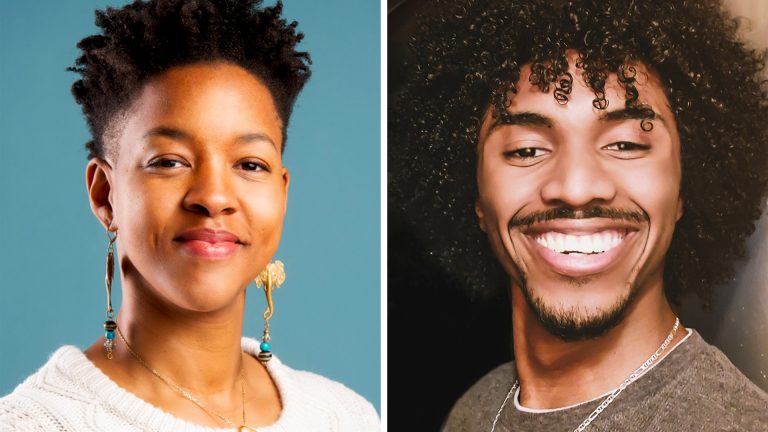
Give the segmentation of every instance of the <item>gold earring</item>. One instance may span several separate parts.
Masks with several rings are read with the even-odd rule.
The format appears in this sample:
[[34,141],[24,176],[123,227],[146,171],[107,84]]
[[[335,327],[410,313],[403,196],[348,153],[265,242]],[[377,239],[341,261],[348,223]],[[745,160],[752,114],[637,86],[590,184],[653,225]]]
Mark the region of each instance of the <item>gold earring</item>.
[[269,320],[273,317],[274,307],[272,297],[272,290],[281,286],[286,278],[284,269],[284,265],[281,261],[277,260],[268,264],[259,274],[255,280],[257,288],[263,287],[265,292],[267,303],[267,308],[263,314],[264,321],[265,321],[262,341],[260,344],[260,352],[257,357],[262,363],[266,363],[272,358],[269,329]]
[[109,231],[106,232],[109,239],[106,262],[106,267],[105,284],[107,295],[107,303],[106,320],[104,324],[105,334],[105,341],[104,346],[106,349],[106,355],[107,359],[112,359],[113,355],[112,352],[114,347],[115,331],[117,325],[114,319],[114,311],[112,305],[111,299],[112,283],[114,275],[114,244],[117,237],[117,233],[113,236],[109,236]]

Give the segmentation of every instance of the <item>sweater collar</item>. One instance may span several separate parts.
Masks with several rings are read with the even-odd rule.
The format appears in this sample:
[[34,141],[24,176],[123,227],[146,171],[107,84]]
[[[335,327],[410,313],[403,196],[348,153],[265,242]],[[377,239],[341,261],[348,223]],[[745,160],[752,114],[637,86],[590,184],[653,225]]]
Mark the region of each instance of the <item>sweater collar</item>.
[[[217,432],[232,431],[228,428],[213,428],[192,423],[174,416],[149,403],[120,387],[91,362],[76,346],[63,346],[53,354],[49,363],[58,369],[57,372],[70,378],[74,384],[84,391],[91,394],[105,406],[106,410],[94,410],[92,415],[97,416],[101,414],[119,417],[128,426],[140,427],[149,430],[169,430],[191,432]],[[297,404],[295,400],[301,397],[292,382],[293,378],[279,359],[274,355],[265,367],[276,386],[282,403],[282,411],[276,422],[268,426],[257,428],[261,432],[274,432],[286,430],[291,417],[300,413],[293,413]],[[241,347],[246,354],[256,358],[259,348],[259,342],[253,339],[244,337],[241,341]],[[95,424],[99,424],[98,419],[94,419]]]

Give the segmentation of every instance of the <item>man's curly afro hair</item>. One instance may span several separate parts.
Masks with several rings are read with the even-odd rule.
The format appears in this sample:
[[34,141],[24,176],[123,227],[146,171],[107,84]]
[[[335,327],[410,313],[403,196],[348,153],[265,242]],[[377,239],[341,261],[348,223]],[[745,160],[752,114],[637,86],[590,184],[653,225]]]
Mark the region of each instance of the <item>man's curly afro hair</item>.
[[473,208],[476,197],[476,149],[480,120],[489,106],[504,111],[505,98],[519,78],[521,65],[532,64],[531,82],[544,92],[554,88],[553,97],[561,103],[567,103],[572,78],[567,72],[566,50],[579,52],[577,66],[583,69],[585,83],[595,92],[594,107],[607,109],[603,88],[609,74],[616,74],[626,93],[627,106],[638,105],[631,64],[641,62],[659,75],[677,122],[681,143],[683,177],[681,187],[685,208],[668,251],[664,277],[667,297],[675,303],[684,292],[695,292],[706,307],[711,303],[712,286],[732,278],[735,260],[745,255],[745,243],[762,211],[768,177],[768,93],[764,73],[766,53],[747,48],[738,37],[739,21],[730,17],[717,0],[678,1],[658,0],[489,0],[437,1],[433,12],[420,18],[410,44],[405,82],[390,106],[390,205],[404,213],[423,235],[430,253],[446,269],[472,286],[474,295],[488,293],[498,268],[483,233],[479,230]]
[[148,2],[137,0],[119,9],[96,10],[96,25],[101,28],[101,33],[84,38],[77,45],[83,52],[70,69],[82,77],[73,84],[72,91],[77,103],[81,105],[92,135],[92,140],[86,144],[89,159],[96,157],[105,158],[104,134],[116,114],[127,108],[147,80],[172,67],[202,62],[223,61],[238,65],[258,77],[269,89],[273,97],[285,132],[296,97],[310,76],[309,66],[311,62],[308,53],[296,51],[296,46],[303,38],[303,34],[296,32],[297,22],[288,23],[281,18],[282,4],[279,0],[274,7],[261,7],[261,0],[154,0]]

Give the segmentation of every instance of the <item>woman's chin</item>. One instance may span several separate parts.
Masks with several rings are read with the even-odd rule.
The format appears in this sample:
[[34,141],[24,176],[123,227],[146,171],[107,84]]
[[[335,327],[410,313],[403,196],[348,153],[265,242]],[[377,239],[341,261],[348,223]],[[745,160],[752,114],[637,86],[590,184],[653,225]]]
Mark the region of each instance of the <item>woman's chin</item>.
[[174,304],[178,309],[194,313],[212,313],[225,310],[237,303],[237,295],[231,295],[203,293],[187,293],[184,297],[177,300]]
[[247,273],[253,269],[243,264],[244,260],[230,260],[210,262],[190,262],[186,259],[170,259],[166,256],[152,260],[144,259],[140,262],[125,260],[123,269],[126,288],[129,284],[132,290],[138,294],[138,303],[154,303],[159,308],[167,308],[170,313],[182,313],[186,312],[203,313],[221,311],[243,302],[245,288],[256,274]]
[[168,286],[155,292],[162,298],[161,304],[180,312],[185,311],[199,313],[217,312],[237,304],[243,297],[243,290],[241,284],[232,282],[228,283],[219,279],[210,280],[197,280],[191,281],[177,280],[172,286]]

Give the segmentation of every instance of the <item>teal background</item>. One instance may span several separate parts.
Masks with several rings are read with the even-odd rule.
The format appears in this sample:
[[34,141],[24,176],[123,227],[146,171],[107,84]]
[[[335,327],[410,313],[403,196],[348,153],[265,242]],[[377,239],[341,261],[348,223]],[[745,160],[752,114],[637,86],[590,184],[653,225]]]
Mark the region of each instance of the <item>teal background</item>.
[[[307,35],[299,48],[311,52],[313,76],[298,100],[289,128],[285,163],[292,173],[288,210],[282,241],[276,257],[286,262],[287,281],[275,294],[276,313],[271,325],[273,351],[289,366],[312,371],[346,384],[380,408],[380,8],[379,1],[335,0],[285,0],[284,16],[299,21],[299,30]],[[41,366],[56,348],[66,343],[85,348],[101,335],[105,303],[104,283],[105,233],[89,209],[84,180],[86,153],[82,145],[90,138],[82,115],[69,90],[77,75],[64,71],[78,55],[77,41],[95,32],[94,9],[121,5],[126,1],[90,0],[0,1],[0,395],[4,395]],[[243,334],[260,337],[264,299],[250,287]]]

